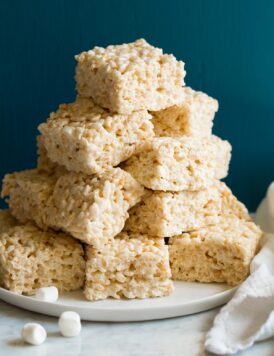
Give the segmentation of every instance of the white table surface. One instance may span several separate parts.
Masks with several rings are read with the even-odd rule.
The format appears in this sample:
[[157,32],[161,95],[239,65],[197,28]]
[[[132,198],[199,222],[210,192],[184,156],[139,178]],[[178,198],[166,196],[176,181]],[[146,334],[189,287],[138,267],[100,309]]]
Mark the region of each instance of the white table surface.
[[[209,311],[184,317],[150,322],[116,323],[82,322],[83,328],[80,336],[75,338],[64,338],[58,333],[57,319],[22,310],[0,301],[0,356],[14,355],[19,356],[44,356],[48,355],[55,356],[76,356],[80,355],[97,356],[191,356],[198,356],[209,355],[204,352],[203,345],[205,334],[209,329],[219,308]],[[20,331],[24,324],[31,321],[39,322],[46,328],[48,335],[46,342],[40,346],[31,346],[23,344],[20,338]],[[238,355],[244,356],[274,356],[274,351],[274,338],[260,343],[250,349]]]

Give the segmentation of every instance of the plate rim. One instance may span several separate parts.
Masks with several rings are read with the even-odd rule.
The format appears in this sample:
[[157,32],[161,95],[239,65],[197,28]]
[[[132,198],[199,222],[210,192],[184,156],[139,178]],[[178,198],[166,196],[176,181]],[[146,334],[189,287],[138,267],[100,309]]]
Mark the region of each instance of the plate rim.
[[[21,295],[1,287],[0,288],[0,299],[9,304],[13,305],[22,309],[49,316],[57,317],[63,312],[66,307],[79,312],[80,313],[87,309],[89,314],[82,317],[82,320],[90,321],[113,322],[128,322],[143,321],[165,319],[193,314],[208,310],[224,304],[231,299],[238,287],[229,287],[225,290],[221,291],[209,296],[199,298],[193,301],[178,303],[170,302],[170,304],[158,305],[147,305],[137,306],[133,304],[132,307],[127,309],[119,306],[115,307],[110,306],[102,307],[103,306],[96,307],[96,302],[91,302],[90,308],[76,304],[72,305],[69,303],[53,303],[39,300],[32,296]],[[152,316],[141,316],[141,314],[150,311]],[[44,310],[51,305],[50,311]],[[42,305],[43,307],[40,311],[36,310]],[[35,302],[32,307],[30,303],[31,301]],[[110,313],[109,318],[104,314]],[[155,315],[155,312],[159,312],[159,316]],[[93,316],[92,317],[91,313],[98,314]],[[120,312],[126,315],[119,315]],[[11,301],[7,300],[11,296]],[[27,305],[22,305],[27,301]],[[184,309],[189,308],[188,312]],[[101,317],[97,316],[102,313]],[[149,298],[150,302],[153,298]],[[128,302],[132,300],[124,300]],[[199,285],[203,285],[201,282]],[[134,298],[132,301],[136,301]],[[159,298],[154,299],[159,300]],[[123,302],[123,300],[118,301]]]

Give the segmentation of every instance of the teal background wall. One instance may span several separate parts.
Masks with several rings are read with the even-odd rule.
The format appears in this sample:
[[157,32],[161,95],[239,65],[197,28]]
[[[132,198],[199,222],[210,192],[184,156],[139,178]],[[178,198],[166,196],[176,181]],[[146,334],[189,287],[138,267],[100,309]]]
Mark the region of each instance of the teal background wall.
[[33,167],[36,159],[35,146],[36,126],[46,118],[49,112],[55,110],[59,103],[72,101],[75,95],[74,88],[74,55],[95,45],[105,46],[111,44],[133,41],[137,38],[144,37],[153,44],[185,61],[187,73],[186,82],[195,89],[202,90],[219,99],[220,109],[215,120],[214,132],[233,143],[233,157],[227,182],[239,198],[246,203],[251,210],[255,209],[267,186],[274,177],[274,1],[199,0],[187,1],[174,0],[164,1],[159,0],[117,1],[104,0],[96,1],[83,0],[79,1],[60,0],[52,1],[1,1],[0,24],[0,125],[0,179],[7,172]]

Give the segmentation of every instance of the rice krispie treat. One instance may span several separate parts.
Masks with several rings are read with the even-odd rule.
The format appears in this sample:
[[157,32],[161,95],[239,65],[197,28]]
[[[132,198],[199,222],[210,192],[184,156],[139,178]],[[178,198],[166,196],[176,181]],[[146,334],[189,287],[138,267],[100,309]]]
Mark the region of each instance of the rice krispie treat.
[[32,169],[5,175],[3,182],[1,194],[2,198],[9,196],[8,202],[12,214],[22,223],[33,222],[42,229],[45,230],[49,227],[49,222],[50,214],[52,214],[49,201],[52,197],[55,185],[58,179],[57,175],[44,172],[43,174],[37,169]]
[[156,112],[151,112],[152,116],[152,121],[154,125],[154,129],[157,136],[165,136],[176,137],[184,135],[193,136],[210,136],[212,132],[213,120],[218,108],[218,101],[212,98],[203,92],[195,91],[189,87],[181,88],[184,93],[184,99],[182,103]]
[[43,136],[43,141],[47,154],[51,161],[64,166],[69,170],[91,174],[116,166],[122,161],[130,157],[136,149],[145,141],[151,139],[154,135],[153,126],[150,119],[151,117],[146,110],[135,112],[129,115],[113,114],[106,110],[94,104],[91,100],[83,98],[77,98],[76,102],[69,104],[61,104],[57,112],[51,114],[47,122],[42,124],[38,127]]
[[227,141],[226,140],[222,140],[218,137],[214,135],[213,135],[209,138],[214,142],[216,149],[216,165],[215,176],[217,179],[221,179],[225,178],[228,174],[229,165],[231,158],[231,154],[232,148],[231,144]]
[[165,244],[164,239],[138,234],[128,234],[122,231],[111,244],[105,246],[104,249],[97,250],[91,246],[86,246],[86,281],[84,289],[84,294],[88,300],[94,300],[105,299],[109,297],[118,299],[123,298],[141,298],[160,297],[170,295],[174,289],[170,279],[171,275],[169,263],[168,248]]
[[183,136],[179,138],[165,137],[158,137],[147,143],[134,155],[124,163],[123,168],[131,174],[136,179],[147,188],[154,190],[171,191],[194,190],[199,190],[211,185],[214,177],[218,179],[224,178],[228,170],[230,156],[227,152],[230,145],[227,141],[223,141],[217,137],[211,138],[202,138]]
[[139,202],[144,192],[144,188],[128,173],[117,167],[99,176],[88,176],[73,172],[59,176],[42,173],[37,170],[31,170],[5,175],[2,196],[9,196],[9,205],[13,215],[21,222],[33,221],[42,229],[52,228],[56,230],[60,229],[89,244],[93,244],[98,247],[103,243],[109,241],[122,230],[130,208]]
[[77,290],[83,286],[85,275],[85,264],[83,247],[79,242],[68,235],[51,231],[44,232],[40,230],[35,226],[31,224],[22,225],[13,218],[7,210],[0,210],[0,217],[1,230],[0,235],[0,285],[5,288],[20,294],[32,294],[41,287],[56,286],[61,293],[67,291]]
[[120,45],[112,45],[105,48],[96,47],[89,51],[83,52],[75,57],[78,63],[76,69],[77,91],[81,96],[91,98],[99,105],[112,111],[126,114],[143,109],[157,111],[176,104],[182,101],[183,93],[180,89],[184,83],[185,71],[183,62],[177,60],[173,55],[163,54],[163,50],[149,45],[144,39],[140,39],[132,43]]
[[48,157],[47,151],[44,144],[44,139],[42,135],[38,135],[36,139],[37,139],[37,153],[38,157],[37,162],[37,167],[40,172],[46,172],[50,174],[55,174],[59,175],[68,173],[67,169],[63,166],[51,161]]
[[213,185],[205,189],[197,191],[164,192],[162,191],[147,191],[141,202],[130,210],[130,216],[126,223],[125,230],[134,232],[145,233],[154,236],[165,237],[169,237],[210,225],[215,224],[221,214],[234,215],[242,219],[250,220],[248,212],[244,205],[238,201],[229,188],[223,182],[215,181]]
[[219,220],[217,225],[206,227],[180,235],[169,238],[169,252],[173,280],[208,282],[225,282],[231,285],[237,285],[246,278],[249,272],[250,263],[258,249],[260,239],[262,235],[260,228],[250,221],[244,221],[234,217],[223,216]]
[[0,234],[3,232],[7,231],[10,228],[18,225],[18,221],[11,215],[9,210],[7,209],[0,209]]

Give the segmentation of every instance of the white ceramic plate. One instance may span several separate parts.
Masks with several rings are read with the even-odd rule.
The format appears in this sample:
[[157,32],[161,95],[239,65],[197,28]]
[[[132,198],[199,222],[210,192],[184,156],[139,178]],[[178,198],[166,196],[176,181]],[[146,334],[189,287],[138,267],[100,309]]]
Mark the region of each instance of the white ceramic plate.
[[207,310],[221,305],[227,302],[232,296],[236,289],[223,284],[210,284],[179,282],[175,282],[175,290],[172,296],[161,298],[157,298],[141,300],[116,300],[110,299],[102,301],[93,302],[89,302],[84,299],[81,291],[67,293],[61,296],[57,303],[50,303],[38,300],[34,298],[15,294],[0,287],[0,299],[6,302],[24,309],[52,316],[59,316],[63,311],[70,310],[78,312],[82,320],[97,321],[125,322],[128,321],[140,321],[169,318],[191,314]]

